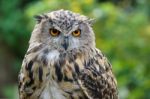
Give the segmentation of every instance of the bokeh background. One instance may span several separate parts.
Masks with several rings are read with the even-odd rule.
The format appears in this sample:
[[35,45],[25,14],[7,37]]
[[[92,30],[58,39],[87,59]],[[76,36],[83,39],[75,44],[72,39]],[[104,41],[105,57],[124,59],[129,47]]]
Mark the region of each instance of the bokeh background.
[[28,41],[35,23],[33,16],[39,14],[59,9],[66,9],[83,14],[95,19],[95,23],[93,27],[96,35],[96,41],[97,47],[101,49],[106,55],[112,64],[113,66],[113,71],[117,77],[119,94],[120,99],[150,99],[150,0],[0,0],[0,98],[11,99],[18,99],[17,94],[17,76],[20,69],[23,58],[26,51],[28,47]]

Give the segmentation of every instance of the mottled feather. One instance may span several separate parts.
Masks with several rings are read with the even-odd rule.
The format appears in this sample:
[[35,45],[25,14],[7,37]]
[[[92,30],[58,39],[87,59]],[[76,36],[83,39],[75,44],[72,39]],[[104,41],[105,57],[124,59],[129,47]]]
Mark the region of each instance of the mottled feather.
[[[105,56],[104,56],[100,50],[96,49],[95,44],[95,38],[94,33],[91,26],[91,19],[85,16],[66,10],[60,10],[47,13],[43,14],[35,17],[37,22],[31,36],[28,49],[25,55],[20,72],[18,79],[19,85],[18,84],[19,90],[19,98],[22,99],[118,99],[117,83],[115,78],[112,72],[112,67]],[[58,31],[60,35],[54,37],[54,36],[50,35],[49,30],[54,29]],[[80,30],[81,34],[77,37],[72,36],[72,32],[76,30]]]

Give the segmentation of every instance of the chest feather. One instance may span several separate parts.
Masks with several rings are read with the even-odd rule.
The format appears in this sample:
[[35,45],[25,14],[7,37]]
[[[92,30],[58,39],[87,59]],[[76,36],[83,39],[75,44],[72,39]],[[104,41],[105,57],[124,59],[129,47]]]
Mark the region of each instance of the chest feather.
[[54,81],[49,81],[51,82],[48,82],[42,93],[40,97],[40,99],[66,99],[63,95],[63,91],[59,88],[58,84]]

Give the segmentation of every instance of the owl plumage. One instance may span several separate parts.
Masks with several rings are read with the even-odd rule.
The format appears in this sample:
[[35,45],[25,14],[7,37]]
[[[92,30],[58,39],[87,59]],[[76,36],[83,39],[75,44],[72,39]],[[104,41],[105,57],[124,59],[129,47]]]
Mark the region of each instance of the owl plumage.
[[116,80],[112,72],[112,67],[105,56],[102,53],[102,52],[95,47],[95,38],[94,33],[91,26],[92,20],[82,15],[66,10],[58,10],[52,12],[41,15],[35,17],[37,21],[37,23],[33,31],[30,39],[29,46],[28,50],[24,58],[20,72],[19,77],[19,98],[22,99],[118,99],[117,84]]

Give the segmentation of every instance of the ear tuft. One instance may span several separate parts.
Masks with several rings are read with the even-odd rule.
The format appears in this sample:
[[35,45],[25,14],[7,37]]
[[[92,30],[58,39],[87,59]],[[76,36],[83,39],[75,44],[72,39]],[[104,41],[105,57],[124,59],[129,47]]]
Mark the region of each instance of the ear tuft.
[[95,19],[89,19],[87,20],[89,25],[93,26],[94,22],[95,24]]
[[45,14],[41,15],[46,19],[50,18]]
[[39,23],[40,23],[43,18],[43,16],[41,15],[35,15],[34,17],[38,24]]

